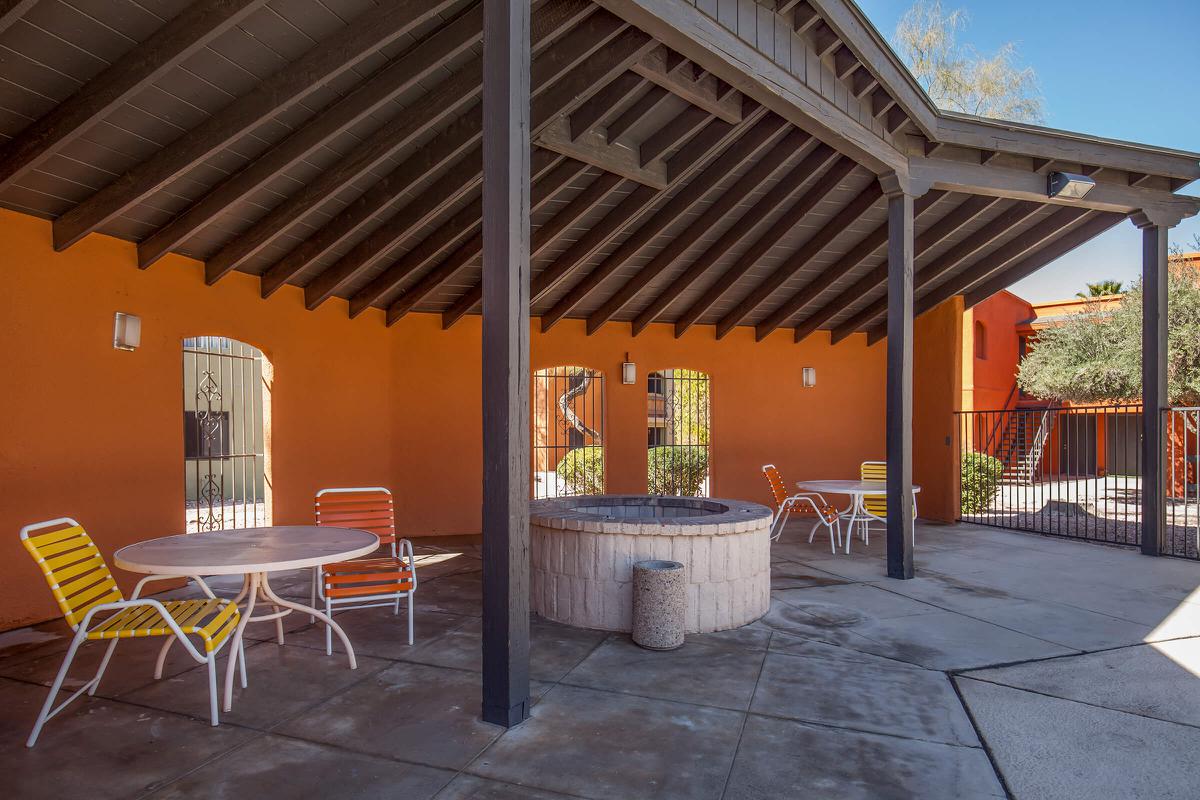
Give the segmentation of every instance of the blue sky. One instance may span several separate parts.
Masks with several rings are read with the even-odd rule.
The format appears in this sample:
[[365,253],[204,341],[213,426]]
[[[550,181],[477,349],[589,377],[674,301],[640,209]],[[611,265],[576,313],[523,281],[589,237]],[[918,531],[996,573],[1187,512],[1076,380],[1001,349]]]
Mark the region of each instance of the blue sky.
[[[1035,69],[1045,102],[1047,126],[1183,150],[1200,151],[1200,50],[1193,37],[1200,28],[1200,0],[1141,0],[1133,5],[1125,0],[942,0],[945,10],[964,9],[970,20],[958,39],[987,55],[1008,41],[1017,44],[1019,62]],[[1104,279],[1135,280],[1140,271],[1140,233],[1127,221],[1013,286],[1012,291],[1034,302],[1071,297],[1088,282]],[[912,0],[858,0],[858,4],[887,39]],[[1172,230],[1172,241],[1188,247],[1200,230],[1200,218],[1193,217]],[[1200,195],[1200,181],[1181,190],[1186,194]]]

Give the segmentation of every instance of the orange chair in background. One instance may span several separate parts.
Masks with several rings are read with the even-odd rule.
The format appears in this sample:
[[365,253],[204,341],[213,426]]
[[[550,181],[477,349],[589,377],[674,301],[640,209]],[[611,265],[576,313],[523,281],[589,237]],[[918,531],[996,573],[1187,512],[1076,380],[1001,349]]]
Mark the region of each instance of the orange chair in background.
[[[417,583],[412,545],[407,539],[398,538],[395,528],[393,499],[390,491],[382,487],[351,487],[347,488],[328,488],[318,491],[315,498],[316,525],[358,529],[374,533],[379,537],[381,547],[388,549],[389,555],[328,564],[314,570],[313,607],[318,596],[324,601],[326,612],[331,617],[338,606],[344,610],[388,606],[394,606],[394,614],[399,614],[401,600],[406,599],[408,615],[408,644],[414,644],[414,612],[413,601]],[[327,625],[326,634],[327,655],[332,653],[332,632]]]
[[763,474],[768,480],[776,505],[776,510],[771,527],[771,540],[780,539],[785,522],[789,515],[800,512],[804,507],[810,507],[816,516],[816,520],[810,532],[807,542],[812,543],[818,528],[823,525],[829,529],[831,550],[835,555],[840,544],[840,528],[839,511],[831,505],[818,493],[812,492],[788,493],[786,486],[777,468],[772,463],[762,466]]

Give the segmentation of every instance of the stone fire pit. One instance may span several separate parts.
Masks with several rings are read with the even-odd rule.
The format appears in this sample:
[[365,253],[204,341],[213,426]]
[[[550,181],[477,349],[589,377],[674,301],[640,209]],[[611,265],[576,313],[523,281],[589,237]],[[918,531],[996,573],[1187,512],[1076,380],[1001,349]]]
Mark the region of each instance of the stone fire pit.
[[532,574],[531,609],[547,619],[575,626],[616,631],[632,630],[632,570],[634,562],[650,559],[678,561],[686,566],[688,600],[686,633],[701,633],[734,628],[756,620],[769,610],[770,554],[769,530],[772,512],[763,505],[735,500],[634,495],[598,495],[536,500],[530,504]]

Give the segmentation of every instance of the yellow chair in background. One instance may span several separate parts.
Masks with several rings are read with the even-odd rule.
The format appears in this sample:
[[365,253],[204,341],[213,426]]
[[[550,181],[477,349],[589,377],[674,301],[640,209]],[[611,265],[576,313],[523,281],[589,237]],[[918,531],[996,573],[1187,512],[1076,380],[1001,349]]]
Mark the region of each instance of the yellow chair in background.
[[[177,579],[181,576],[151,575],[139,580],[130,599],[125,599],[94,542],[78,522],[66,517],[24,526],[19,533],[23,545],[39,566],[67,622],[76,633],[26,744],[33,748],[44,724],[85,691],[93,696],[120,639],[164,636],[177,638],[196,661],[208,666],[211,725],[218,725],[217,694],[215,658],[237,627],[239,616],[236,604],[216,598],[199,576],[191,576],[207,595],[205,599],[165,601],[138,597],[144,585],[153,580]],[[57,706],[53,705],[80,645],[85,641],[111,640],[95,676]],[[239,659],[242,686],[246,685],[244,649]],[[187,637],[196,636],[203,649],[198,649]],[[160,657],[154,677],[161,678],[162,661]]]
[[[886,526],[887,520],[887,494],[867,494],[862,496],[862,505],[859,512],[863,542],[869,544],[869,526],[872,519]],[[865,461],[860,464],[860,479],[864,481],[874,481],[887,482],[887,463],[882,461]],[[854,531],[847,531],[847,552],[849,552],[849,539]],[[913,502],[914,519],[916,515],[916,498],[914,493]],[[912,538],[915,546],[915,527]],[[861,521],[863,514],[867,518]]]

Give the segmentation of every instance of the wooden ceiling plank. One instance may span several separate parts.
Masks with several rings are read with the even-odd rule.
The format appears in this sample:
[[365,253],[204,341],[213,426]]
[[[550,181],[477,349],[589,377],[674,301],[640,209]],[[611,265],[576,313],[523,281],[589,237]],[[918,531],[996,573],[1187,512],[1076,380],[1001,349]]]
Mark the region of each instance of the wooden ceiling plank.
[[303,99],[322,85],[455,4],[453,0],[388,0],[368,9],[344,27],[256,85],[254,89],[240,97],[53,221],[54,246],[57,251],[67,248],[216,153],[282,109]]
[[[234,238],[206,262],[206,281],[211,284],[243,263],[333,196],[410,142],[412,137],[400,138],[401,131],[412,131],[426,118],[415,116],[406,118],[397,126],[382,126],[364,141],[352,154],[285,199],[246,231]],[[531,70],[535,99],[532,105],[533,120],[542,125],[552,116],[565,110],[560,92],[551,93],[546,86],[561,76],[566,79],[574,66],[591,76],[608,74],[602,69],[624,52],[626,61],[640,52],[650,39],[642,33],[627,31],[624,23],[606,12],[591,16],[534,59]],[[454,143],[466,146],[475,142],[480,135],[481,121],[475,112],[470,120],[458,119],[461,130],[454,136],[470,138],[469,142],[455,138]],[[447,90],[443,90],[444,102],[428,107],[444,119],[449,108],[458,109],[457,98],[446,98]],[[477,79],[476,68],[482,68],[478,60],[471,64],[471,77]],[[373,192],[370,197],[388,200],[381,192]],[[555,103],[546,105],[545,94],[551,94]],[[588,58],[595,50],[603,50],[603,56]],[[461,79],[453,85],[461,90],[463,83]],[[471,85],[477,94],[480,85],[476,82]],[[602,47],[611,40],[616,41],[610,48]],[[419,177],[405,174],[409,181]]]
[[[710,246],[643,309],[632,322],[631,330],[635,336],[643,330],[661,313],[665,310],[693,283],[708,271],[713,264],[745,237],[755,223],[749,222],[743,224],[740,220],[760,220],[770,215],[787,201],[797,189],[837,153],[831,149],[819,143],[810,153],[776,182],[774,186],[735,222]],[[736,213],[736,206],[730,211]]]
[[[352,92],[332,103],[276,145],[219,183],[181,213],[138,244],[139,267],[146,268],[229,208],[323,146],[348,127],[354,125],[392,101],[398,96],[442,68],[446,60],[455,57],[478,42],[482,23],[482,6],[476,5],[379,71]],[[478,84],[479,69],[467,70],[451,79],[467,89],[465,101],[474,97],[467,82],[473,73]],[[422,103],[421,108],[442,109],[446,103]],[[455,87],[456,94],[444,98],[452,101],[464,94]],[[438,116],[431,113],[425,118],[432,121]],[[428,126],[414,126],[424,131]]]
[[[760,341],[800,310],[814,301],[835,282],[845,276],[887,243],[888,232],[887,223],[883,222],[852,246],[839,260],[823,271],[790,297],[756,327],[756,340]],[[914,217],[919,218],[941,199],[945,193],[934,189],[914,202]]]
[[[682,314],[675,324],[675,337],[680,337],[739,280],[785,235],[795,227],[827,193],[855,168],[853,160],[843,157],[827,145],[820,143],[789,175],[782,179],[755,207],[740,219],[749,221],[744,225],[738,223],[709,250],[714,256],[705,253],[692,267],[702,263],[706,267],[743,237],[788,197],[809,177],[824,169],[824,173],[766,229],[716,282]],[[666,292],[673,292],[677,283],[691,283],[693,270],[689,268]]]
[[702,71],[699,75],[690,68],[692,63],[665,47],[657,47],[632,66],[633,71],[664,89],[730,124],[736,124],[742,121],[743,104],[740,93],[723,91],[727,85],[714,76]]
[[794,129],[754,164],[747,172],[725,191],[683,231],[672,239],[650,262],[627,281],[598,309],[589,316],[587,326],[589,335],[598,330],[616,314],[643,289],[704,235],[727,218],[743,200],[770,178],[793,154],[806,145],[811,138],[807,133]]
[[882,197],[882,188],[877,180],[872,180],[827,223],[790,256],[746,297],[717,322],[716,329],[716,338],[722,338],[763,303],[814,258],[858,220]]
[[572,138],[576,138],[596,126],[628,97],[639,91],[646,83],[645,79],[633,72],[626,72],[584,103],[570,115],[570,130]]
[[742,143],[728,144],[745,130],[749,124],[731,127],[717,119],[710,124],[722,135],[709,137],[708,156],[725,147],[723,152],[694,177],[625,239],[621,244],[541,317],[542,332],[547,331],[568,313],[603,281],[632,259],[664,229],[689,211],[714,187],[742,163],[750,153],[757,151],[787,123],[773,115],[751,128]]
[[21,19],[39,0],[0,0],[0,33],[5,31]]
[[666,100],[670,95],[668,91],[657,85],[651,85],[646,89],[645,93],[606,127],[606,136],[609,143],[613,142],[652,112],[658,105]]
[[643,167],[661,157],[669,150],[677,146],[704,127],[712,117],[706,110],[690,105],[660,129],[646,138],[639,147],[640,162]]
[[[387,326],[394,325],[422,300],[478,255],[482,249],[483,240],[481,230],[464,243],[388,305],[385,318]],[[535,184],[531,193],[531,211],[536,211],[567,184],[587,169],[587,165],[565,158],[563,163],[554,168],[543,178]],[[477,204],[475,208],[477,213],[482,210]]]
[[[916,237],[914,241],[914,262],[930,249],[998,203],[1001,199],[990,196],[974,195],[969,197]],[[817,326],[834,317],[886,283],[887,277],[887,263],[878,266],[862,277],[831,302],[811,316],[818,316]],[[863,321],[859,314],[832,330],[831,343],[835,344],[855,332]],[[804,327],[809,328],[811,317],[804,320]],[[873,315],[864,320],[873,320]]]
[[[609,173],[603,173],[574,198],[550,220],[533,232],[531,248],[531,258],[538,253],[564,230],[575,223],[584,215],[607,197],[623,181],[619,176]],[[482,284],[477,284],[456,300],[443,314],[442,322],[444,330],[451,327],[474,308],[482,300]]]
[[[4,190],[56,151],[83,135],[89,128],[175,67],[266,4],[266,0],[205,0],[191,5],[165,23],[145,41],[135,46],[47,113],[23,129],[0,148],[0,191]],[[25,4],[9,2],[7,11],[23,13]],[[7,27],[0,16],[0,31]]]

